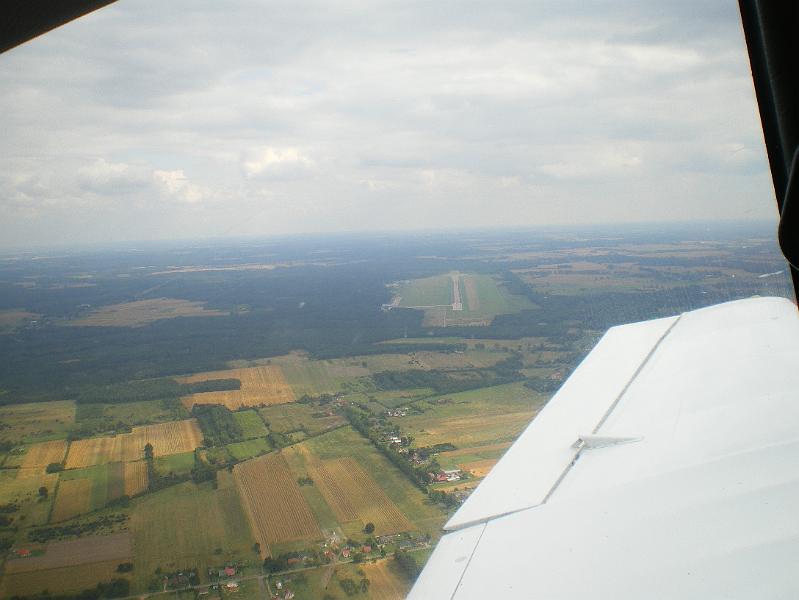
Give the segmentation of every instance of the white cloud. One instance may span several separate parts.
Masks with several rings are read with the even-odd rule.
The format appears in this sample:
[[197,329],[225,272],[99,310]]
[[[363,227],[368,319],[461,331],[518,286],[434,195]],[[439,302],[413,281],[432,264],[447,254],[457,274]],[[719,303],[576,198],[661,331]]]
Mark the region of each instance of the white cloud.
[[307,173],[314,165],[313,161],[301,153],[297,148],[291,147],[282,148],[266,147],[249,152],[242,164],[243,171],[248,178],[265,177],[274,177],[283,178],[300,177]]
[[93,163],[78,170],[78,181],[83,188],[91,191],[117,193],[121,191],[139,188],[148,184],[147,171],[133,167],[125,163],[115,163],[109,162],[104,158],[98,158]]
[[153,179],[163,196],[174,201],[190,204],[195,204],[203,201],[209,198],[209,192],[201,186],[191,183],[185,175],[184,171],[181,169],[171,171],[157,170],[153,171]]

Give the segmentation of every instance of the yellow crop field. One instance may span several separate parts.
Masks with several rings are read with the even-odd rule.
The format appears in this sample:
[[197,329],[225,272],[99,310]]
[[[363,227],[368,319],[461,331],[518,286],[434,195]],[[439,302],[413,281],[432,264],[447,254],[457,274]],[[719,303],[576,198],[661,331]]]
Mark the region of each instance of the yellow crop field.
[[374,523],[376,535],[387,535],[411,530],[415,528],[394,503],[390,500],[379,486],[357,461],[351,458],[341,458],[317,462],[310,465],[311,476],[339,521],[344,522],[360,520],[365,524],[369,522]]
[[482,478],[486,476],[497,462],[500,459],[484,459],[460,464],[458,465],[463,471],[471,473],[475,477]]
[[202,444],[202,433],[195,419],[186,420],[136,427],[130,433],[111,436],[79,440],[71,442],[65,468],[77,468],[119,461],[135,461],[143,458],[144,448],[147,443],[152,444],[155,457],[192,451]]
[[92,480],[85,478],[86,479],[63,480],[59,482],[57,493],[54,506],[51,517],[51,522],[57,522],[66,520],[89,511],[91,507],[91,500]]
[[133,496],[145,492],[148,486],[147,466],[144,461],[137,461],[133,462],[124,462],[124,494],[128,496]]
[[241,388],[237,390],[204,392],[191,395],[183,398],[183,403],[190,411],[194,404],[220,404],[232,410],[247,407],[287,403],[295,401],[296,397],[288,383],[281,368],[274,365],[261,366],[202,373],[186,377],[176,378],[180,383],[193,383],[224,379],[238,379],[241,383]]
[[403,600],[410,590],[410,586],[407,581],[397,570],[396,566],[392,564],[393,561],[385,560],[381,560],[373,563],[364,563],[360,567],[364,572],[364,576],[370,581],[369,594],[370,600]]
[[272,453],[236,465],[233,472],[248,518],[260,544],[262,557],[270,556],[269,545],[296,540],[311,540],[321,538],[322,534],[312,513],[298,486],[295,476],[290,469],[284,457],[279,453]]
[[52,441],[32,444],[25,456],[21,465],[21,469],[30,469],[43,468],[52,463],[59,463],[63,460],[67,450],[67,442],[64,440],[56,440]]

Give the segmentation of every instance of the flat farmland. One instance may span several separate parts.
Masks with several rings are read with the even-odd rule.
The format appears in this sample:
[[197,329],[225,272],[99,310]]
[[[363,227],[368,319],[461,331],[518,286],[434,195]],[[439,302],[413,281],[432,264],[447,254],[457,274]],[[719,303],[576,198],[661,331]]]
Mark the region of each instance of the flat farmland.
[[[23,516],[26,523],[30,525],[40,525],[46,523],[50,512],[59,475],[53,474],[46,474],[37,470],[27,476],[21,476],[17,469],[0,470],[0,504],[17,504],[20,508],[19,516]],[[46,487],[49,493],[48,498],[42,502],[39,497],[38,492],[40,487]]]
[[119,496],[124,489],[123,468],[121,463],[108,463],[82,468],[62,471],[59,475],[59,495],[63,484],[69,484],[74,480],[83,480],[91,482],[86,490],[88,494],[88,510],[96,510],[104,507],[109,500]]
[[51,517],[51,522],[60,522],[91,511],[91,503],[92,481],[86,478],[81,479],[65,480],[59,482],[57,493]]
[[420,447],[443,443],[451,443],[460,449],[512,442],[529,423],[545,402],[546,397],[527,388],[522,383],[513,383],[454,394],[418,401],[413,405],[423,412],[392,420],[407,434],[411,434],[415,439],[414,446]]
[[21,464],[21,469],[41,469],[52,463],[58,463],[62,462],[67,450],[67,442],[64,440],[52,440],[54,441],[36,443],[30,446]]
[[267,407],[259,410],[263,418],[269,425],[269,430],[280,433],[289,433],[302,431],[311,436],[344,424],[346,420],[343,416],[336,414],[329,415],[321,414],[320,408],[305,404],[295,403],[296,404]]
[[364,571],[365,577],[370,580],[369,594],[368,596],[370,600],[403,600],[410,590],[410,584],[404,574],[400,572],[393,559],[378,560],[372,563],[363,563],[360,568]]
[[179,317],[201,317],[228,316],[228,312],[204,309],[204,302],[199,302],[170,298],[157,298],[104,306],[83,317],[69,321],[65,324],[73,326],[135,327],[145,325],[158,320]]
[[143,461],[125,462],[123,467],[124,487],[124,494],[133,497],[146,491],[148,486],[147,463]]
[[269,546],[279,543],[300,540],[312,540],[320,538],[322,534],[314,517],[298,486],[295,476],[280,453],[273,453],[235,465],[233,474],[245,507],[252,529],[261,545],[262,555],[266,556],[270,554]]
[[255,410],[246,410],[234,413],[234,418],[241,428],[244,439],[248,439],[264,437],[269,433],[262,419]]
[[484,478],[490,471],[498,461],[498,459],[484,459],[476,461],[468,462],[459,464],[459,466],[464,472],[468,472],[473,476],[479,478]]
[[50,569],[75,566],[111,560],[116,560],[117,564],[131,559],[133,555],[132,537],[129,532],[123,532],[107,535],[91,536],[65,541],[55,541],[46,543],[44,555],[6,561],[5,573],[18,573],[44,569]]
[[[347,459],[354,460],[384,494],[399,510],[412,525],[413,529],[437,536],[446,518],[445,512],[429,502],[427,496],[411,483],[407,476],[391,463],[367,440],[349,426],[345,426],[324,434],[311,438],[284,451],[291,464],[296,476],[310,475],[311,468],[316,460],[325,463],[330,460]],[[315,485],[307,488],[319,487]]]
[[240,442],[232,443],[226,446],[227,451],[237,460],[243,460],[262,455],[272,450],[271,444],[264,438],[257,438]]
[[50,401],[52,402],[28,403],[16,405],[0,406],[0,422],[8,426],[0,430],[0,440],[27,443],[56,439],[64,439],[75,421],[75,403],[71,401]]
[[183,404],[189,411],[194,404],[220,404],[232,410],[248,407],[295,402],[296,397],[284,376],[281,367],[272,365],[209,372],[177,378],[180,383],[193,383],[225,379],[238,379],[241,383],[241,388],[237,390],[204,392],[190,395],[183,398]]
[[115,570],[122,561],[115,559],[96,563],[26,572],[8,573],[4,575],[0,584],[0,596],[4,597],[25,596],[33,596],[48,591],[52,592],[56,590],[60,593],[79,592],[89,588],[93,588],[98,582],[107,582],[122,575]]
[[145,592],[159,567],[165,571],[195,567],[202,573],[209,567],[235,561],[249,561],[256,558],[251,548],[255,539],[244,513],[231,474],[224,470],[218,472],[218,486],[215,490],[209,482],[199,485],[187,482],[137,497],[132,502],[130,526],[137,551],[134,560],[134,592]]
[[360,377],[368,376],[369,371],[361,365],[361,362],[354,359],[313,360],[297,354],[286,357],[280,357],[272,362],[279,365],[283,372],[287,381],[298,398],[304,395],[316,396],[326,393],[332,393],[343,391],[346,384]]
[[67,469],[77,468],[117,461],[134,461],[143,458],[145,444],[151,443],[155,457],[192,451],[202,444],[202,433],[195,419],[186,420],[136,427],[130,433],[110,436],[77,440],[71,443],[66,462]]
[[317,462],[310,466],[310,473],[331,508],[340,522],[360,520],[363,525],[370,522],[375,525],[375,535],[387,535],[411,530],[415,528],[357,461],[351,458],[342,458]]

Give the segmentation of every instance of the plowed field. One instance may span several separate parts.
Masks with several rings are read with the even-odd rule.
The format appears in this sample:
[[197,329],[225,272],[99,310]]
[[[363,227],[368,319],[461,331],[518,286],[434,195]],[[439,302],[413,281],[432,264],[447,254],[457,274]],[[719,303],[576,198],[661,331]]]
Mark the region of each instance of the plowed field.
[[67,443],[64,439],[38,443],[31,445],[21,464],[21,468],[25,469],[32,468],[43,468],[52,463],[58,463],[62,461],[67,449]]
[[124,463],[124,491],[125,495],[132,496],[142,493],[147,489],[148,484],[147,467],[145,461],[136,461],[134,462],[128,462]]
[[365,524],[371,522],[375,527],[375,535],[386,535],[414,529],[415,528],[358,462],[351,458],[342,458],[318,462],[310,466],[311,476],[339,521],[345,522],[360,520]]
[[278,453],[273,453],[238,464],[233,472],[247,514],[258,541],[261,545],[261,552],[264,557],[270,555],[269,545],[289,541],[321,538],[321,532],[310,509],[299,488],[295,476],[289,468],[284,457]]
[[195,419],[180,421],[170,422],[133,428],[131,433],[114,436],[78,440],[71,443],[66,463],[66,468],[77,468],[117,461],[135,461],[143,458],[145,444],[152,444],[155,457],[192,451],[202,443],[202,434]]
[[245,407],[278,404],[293,402],[296,398],[291,388],[288,384],[280,367],[271,365],[202,373],[177,379],[182,383],[192,383],[223,379],[238,379],[241,383],[241,389],[237,390],[205,392],[191,395],[183,398],[183,403],[190,411],[194,404],[219,404],[233,410]]

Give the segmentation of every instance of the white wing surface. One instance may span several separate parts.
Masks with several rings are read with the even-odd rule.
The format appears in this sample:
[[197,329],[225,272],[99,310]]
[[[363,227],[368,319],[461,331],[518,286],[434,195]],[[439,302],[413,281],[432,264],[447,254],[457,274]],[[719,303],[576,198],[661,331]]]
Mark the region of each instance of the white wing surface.
[[782,298],[752,298],[697,310],[675,317],[611,328],[448,523],[445,533],[408,598],[415,600],[507,598],[681,598],[798,598],[799,594],[799,316],[796,306]]

